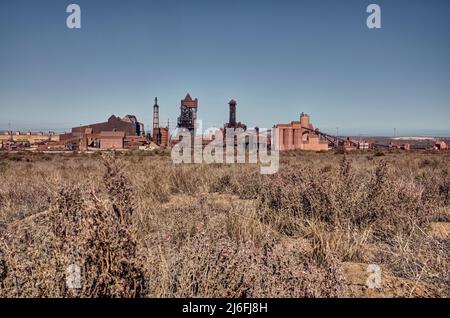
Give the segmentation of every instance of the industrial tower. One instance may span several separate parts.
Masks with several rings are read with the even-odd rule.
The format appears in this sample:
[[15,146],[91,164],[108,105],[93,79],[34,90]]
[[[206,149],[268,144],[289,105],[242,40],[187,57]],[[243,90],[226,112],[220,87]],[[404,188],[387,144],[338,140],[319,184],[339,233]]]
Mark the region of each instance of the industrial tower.
[[229,103],[229,109],[230,107],[229,114],[229,124],[234,127],[236,124],[236,107],[237,103],[233,98]]
[[155,98],[155,102],[153,108],[153,128],[154,130],[159,128],[159,109],[158,100],[156,96]]
[[233,129],[241,128],[245,131],[247,130],[247,126],[244,124],[240,122],[237,122],[237,104],[236,100],[232,99],[228,104],[229,104],[229,122],[225,124],[224,128],[235,128]]
[[165,147],[169,145],[170,139],[169,132],[169,128],[167,127],[160,127],[159,114],[159,109],[158,100],[156,96],[153,108],[153,132],[152,136],[153,142],[155,142],[157,145]]
[[158,101],[157,97],[155,97],[153,109],[153,140],[157,145],[161,144],[161,133],[159,127],[159,108]]
[[184,100],[181,101],[180,114],[178,118],[178,123],[177,127],[179,128],[183,128],[187,129],[191,132],[193,132],[195,128],[195,123],[197,116],[198,103],[198,99],[193,100],[190,95],[191,94],[187,94]]

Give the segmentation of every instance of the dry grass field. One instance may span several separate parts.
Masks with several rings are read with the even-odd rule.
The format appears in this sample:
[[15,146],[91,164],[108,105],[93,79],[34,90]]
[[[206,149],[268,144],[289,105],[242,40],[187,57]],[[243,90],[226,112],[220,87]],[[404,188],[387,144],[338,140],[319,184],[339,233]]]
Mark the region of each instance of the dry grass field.
[[[450,153],[425,152],[351,153],[347,154],[290,152],[283,153],[278,174],[270,176],[260,175],[257,165],[173,165],[168,154],[161,151],[153,153],[139,152],[113,155],[15,154],[0,153],[0,297],[450,297],[449,259],[450,241]],[[81,289],[69,289],[66,283],[66,269],[73,263],[81,268]],[[367,288],[368,264],[381,266],[381,288]]]

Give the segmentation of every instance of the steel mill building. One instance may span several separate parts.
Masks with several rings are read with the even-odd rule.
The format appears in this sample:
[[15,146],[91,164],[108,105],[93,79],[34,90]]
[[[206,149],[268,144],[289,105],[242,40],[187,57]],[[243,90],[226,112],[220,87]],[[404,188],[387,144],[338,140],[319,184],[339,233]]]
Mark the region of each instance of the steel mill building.
[[122,118],[112,115],[106,122],[98,123],[84,126],[76,127],[72,128],[72,134],[77,135],[81,134],[87,130],[85,129],[91,129],[91,133],[98,134],[104,131],[121,131],[125,132],[129,136],[143,136],[145,132],[144,129],[144,125],[137,120],[136,116],[132,115],[127,115]]
[[145,136],[144,125],[138,121],[134,115],[127,115],[122,118],[112,115],[106,122],[98,123],[72,128],[72,132],[60,135],[60,143],[53,145],[47,145],[50,147],[63,147],[70,150],[81,150],[83,151],[91,149],[111,150],[118,149],[137,149],[147,143]]
[[302,113],[299,121],[294,121],[289,124],[278,124],[274,126],[275,132],[278,133],[278,139],[277,143],[279,151],[288,150],[294,150],[298,149],[300,150],[323,151],[329,150],[329,142],[321,137],[321,134],[317,133],[310,121],[309,115]]

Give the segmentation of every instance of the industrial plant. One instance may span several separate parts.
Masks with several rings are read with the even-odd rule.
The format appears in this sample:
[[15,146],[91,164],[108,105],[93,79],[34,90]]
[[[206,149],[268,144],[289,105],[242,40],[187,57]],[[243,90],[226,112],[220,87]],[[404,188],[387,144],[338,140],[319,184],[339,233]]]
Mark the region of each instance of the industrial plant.
[[[59,134],[52,132],[45,133],[19,132],[6,131],[0,134],[0,150],[9,151],[27,150],[44,151],[83,151],[119,150],[123,151],[132,150],[149,150],[158,148],[171,148],[178,140],[172,140],[169,123],[163,128],[160,121],[160,107],[156,96],[153,107],[153,128],[146,131],[143,123],[138,120],[135,115],[126,115],[122,117],[112,115],[104,122],[89,124],[71,128],[71,132]],[[413,147],[408,143],[399,144],[391,141],[384,144],[366,140],[328,134],[313,126],[310,115],[302,112],[299,119],[287,124],[279,123],[274,125],[271,134],[276,134],[277,138],[269,134],[268,146],[283,151],[293,150],[316,151],[327,151],[331,149],[340,149],[344,151],[361,150],[366,150],[378,148],[389,149],[409,150]],[[188,93],[180,103],[180,114],[178,118],[176,128],[185,129],[194,134],[195,132],[199,101]],[[228,102],[229,116],[228,120],[221,129],[225,139],[227,129],[241,129],[247,132],[247,125],[237,120],[237,102],[234,98]],[[436,140],[431,148],[437,150],[448,150],[448,144],[442,140]],[[256,127],[247,133],[259,133],[259,128]]]
[[198,99],[193,100],[189,93],[185,97],[181,102],[180,111],[180,115],[178,118],[178,128],[182,128],[187,129],[191,132],[193,132],[195,128],[195,122],[197,118],[198,104]]
[[298,149],[301,150],[324,151],[329,150],[329,142],[319,131],[315,131],[313,125],[311,124],[309,115],[302,113],[299,121],[294,121],[289,124],[276,124],[274,127],[278,133],[278,149],[282,151],[285,150],[294,150]]

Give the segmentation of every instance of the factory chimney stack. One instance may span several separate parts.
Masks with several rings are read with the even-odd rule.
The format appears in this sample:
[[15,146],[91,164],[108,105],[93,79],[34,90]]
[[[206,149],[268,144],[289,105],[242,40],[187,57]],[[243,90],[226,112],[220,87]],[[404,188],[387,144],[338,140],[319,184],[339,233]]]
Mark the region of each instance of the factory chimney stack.
[[156,96],[155,99],[155,103],[153,107],[153,128],[154,130],[159,128],[159,109],[158,100]]
[[236,126],[236,107],[237,103],[233,98],[229,103],[229,123],[232,127]]

